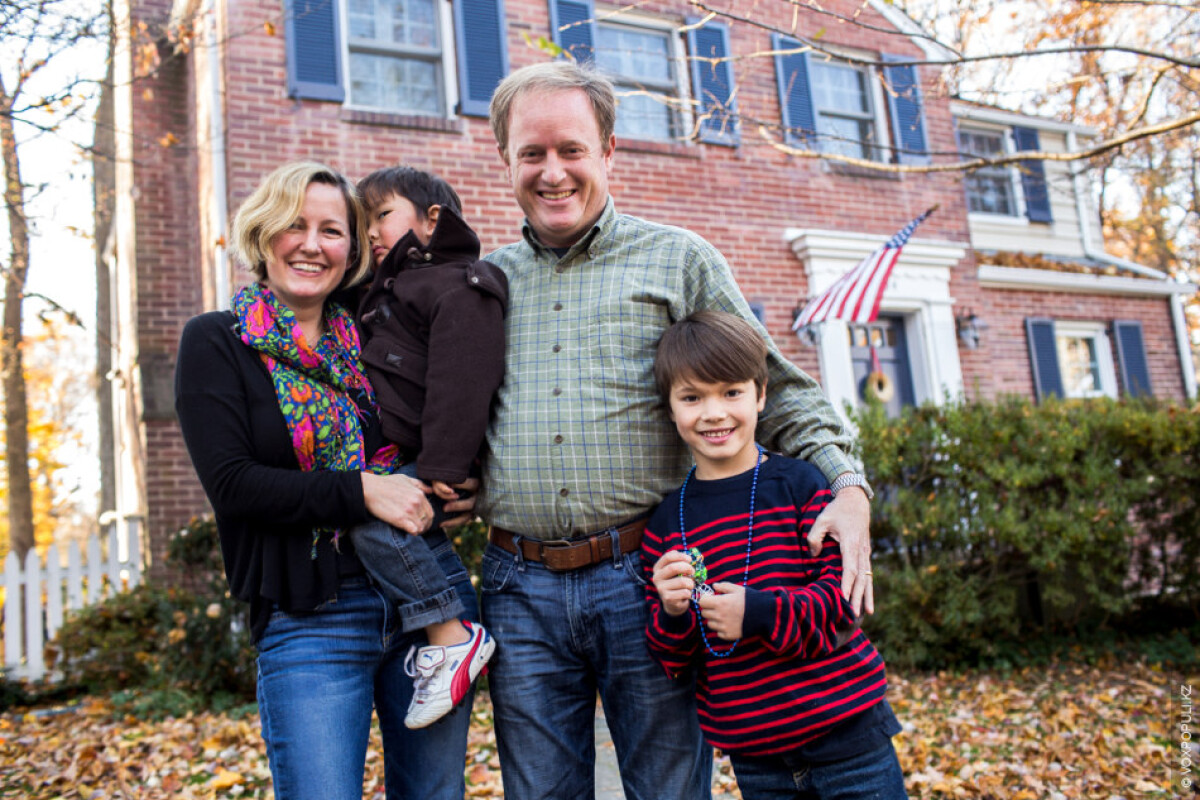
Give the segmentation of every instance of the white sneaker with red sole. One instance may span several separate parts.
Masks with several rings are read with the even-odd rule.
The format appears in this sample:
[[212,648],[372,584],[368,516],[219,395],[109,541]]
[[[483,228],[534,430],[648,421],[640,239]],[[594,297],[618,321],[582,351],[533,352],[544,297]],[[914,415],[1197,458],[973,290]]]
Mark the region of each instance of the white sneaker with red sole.
[[468,641],[457,645],[412,647],[406,657],[405,672],[414,679],[415,693],[406,715],[405,724],[409,729],[420,729],[432,724],[455,708],[468,694],[475,679],[486,670],[487,663],[495,649],[495,641],[480,624],[463,621],[464,626],[470,634]]

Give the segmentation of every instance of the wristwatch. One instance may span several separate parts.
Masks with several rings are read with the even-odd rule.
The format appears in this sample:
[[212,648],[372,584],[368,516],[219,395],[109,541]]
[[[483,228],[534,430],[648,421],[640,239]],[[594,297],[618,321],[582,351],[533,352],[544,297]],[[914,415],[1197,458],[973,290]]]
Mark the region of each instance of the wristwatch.
[[845,472],[838,476],[832,483],[830,487],[831,493],[835,498],[841,490],[851,486],[856,486],[862,488],[869,500],[873,499],[874,493],[864,474],[859,473]]

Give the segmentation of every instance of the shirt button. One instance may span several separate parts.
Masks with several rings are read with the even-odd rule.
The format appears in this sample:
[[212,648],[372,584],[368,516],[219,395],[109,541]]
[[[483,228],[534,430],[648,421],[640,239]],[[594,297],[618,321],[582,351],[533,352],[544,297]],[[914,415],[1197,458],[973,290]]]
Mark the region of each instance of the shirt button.
[[559,493],[561,497],[565,497],[569,495],[569,490],[566,488],[562,488]]
[[553,310],[558,311],[562,310],[563,307],[561,303],[555,303],[553,307]]
[[554,438],[554,443],[557,444],[561,444],[563,441],[563,436],[561,435],[556,435]]
[[557,344],[552,347],[552,351],[553,353],[557,353],[561,351],[561,346]]
[[561,394],[562,392],[561,388],[557,387],[555,387],[552,391],[552,395],[557,396]]
[[560,264],[555,266],[555,272],[560,274],[566,271],[566,267]]

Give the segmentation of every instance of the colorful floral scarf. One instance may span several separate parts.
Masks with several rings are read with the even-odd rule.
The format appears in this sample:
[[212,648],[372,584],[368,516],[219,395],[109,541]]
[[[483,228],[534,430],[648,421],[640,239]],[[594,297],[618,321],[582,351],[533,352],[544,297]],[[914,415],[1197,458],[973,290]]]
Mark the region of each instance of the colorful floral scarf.
[[[378,474],[391,474],[403,463],[394,444],[379,449],[370,460],[366,459],[358,398],[364,408],[377,409],[374,394],[361,366],[361,344],[349,312],[337,304],[326,303],[323,322],[325,332],[314,347],[308,343],[293,312],[265,286],[255,283],[240,290],[233,299],[232,308],[238,322],[239,339],[259,354],[270,373],[300,468],[305,471],[327,470],[340,471],[366,470]],[[341,531],[337,529],[314,528],[313,559],[321,533],[332,533],[335,548]]]

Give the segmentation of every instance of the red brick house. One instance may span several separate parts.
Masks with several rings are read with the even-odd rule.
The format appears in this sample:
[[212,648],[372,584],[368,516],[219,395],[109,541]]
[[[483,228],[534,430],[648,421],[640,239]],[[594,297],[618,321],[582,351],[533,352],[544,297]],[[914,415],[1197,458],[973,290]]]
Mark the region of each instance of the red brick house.
[[[518,237],[520,221],[485,114],[491,90],[507,71],[550,56],[532,44],[542,36],[608,69],[622,94],[612,188],[618,210],[694,229],[726,254],[747,297],[787,356],[820,378],[835,401],[858,403],[872,348],[898,389],[894,404],[1015,393],[1143,393],[1181,400],[1196,394],[1177,298],[1188,291],[1157,273],[1104,255],[1086,186],[1064,167],[1048,164],[962,174],[890,172],[783,152],[776,143],[901,167],[957,159],[960,144],[973,154],[1071,147],[1087,130],[954,102],[936,93],[937,65],[904,63],[937,60],[938,51],[912,35],[914,25],[885,2],[831,4],[861,11],[858,26],[802,11],[792,39],[746,22],[692,19],[694,8],[682,0],[653,0],[631,8],[582,0],[186,0],[130,0],[128,30],[172,30],[171,38],[125,41],[117,79],[118,197],[111,253],[118,511],[147,515],[151,558],[160,561],[166,533],[206,506],[173,418],[172,375],[177,336],[190,315],[227,304],[232,287],[245,278],[224,255],[229,216],[265,173],[289,159],[318,158],[357,178],[382,165],[399,162],[434,170],[456,186],[487,250]],[[880,322],[852,329],[829,322],[815,347],[803,345],[789,329],[794,309],[921,212],[939,204],[905,249],[885,295]],[[755,19],[791,31],[793,5],[754,4]],[[820,30],[821,52],[798,49]]]

